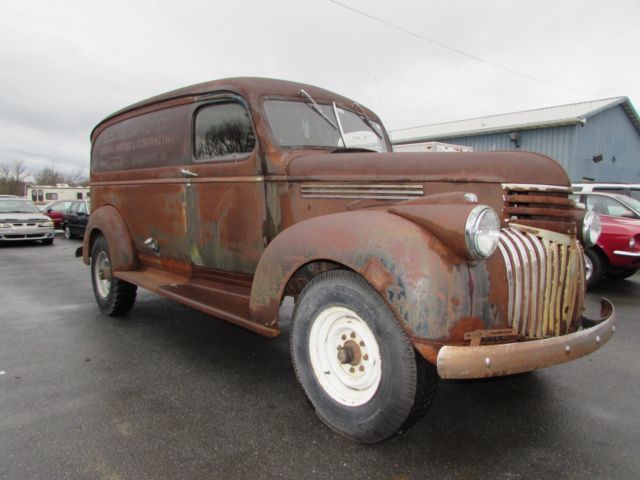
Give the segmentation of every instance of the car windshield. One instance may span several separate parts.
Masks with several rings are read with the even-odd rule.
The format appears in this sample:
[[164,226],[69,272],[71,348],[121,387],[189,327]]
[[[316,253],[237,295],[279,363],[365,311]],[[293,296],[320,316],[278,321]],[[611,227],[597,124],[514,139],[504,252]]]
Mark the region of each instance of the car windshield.
[[628,196],[618,195],[617,198],[629,207],[640,213],[640,201],[634,198]]
[[0,213],[40,213],[33,203],[30,202],[30,201],[18,199],[0,199]]
[[[324,104],[316,104],[320,111],[315,110],[311,103],[303,101],[275,100],[268,100],[264,102],[265,112],[275,138],[279,145],[286,147],[311,148],[329,148],[333,149],[348,148],[363,149],[380,152],[388,152],[381,125],[363,114],[337,107],[338,119],[337,119],[332,105]],[[342,127],[342,135],[338,126]]]

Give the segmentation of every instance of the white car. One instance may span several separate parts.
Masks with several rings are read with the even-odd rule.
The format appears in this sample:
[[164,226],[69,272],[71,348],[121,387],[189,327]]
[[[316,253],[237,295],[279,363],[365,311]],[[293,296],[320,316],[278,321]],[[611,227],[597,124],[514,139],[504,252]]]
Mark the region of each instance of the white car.
[[603,183],[590,182],[586,183],[572,183],[572,189],[574,193],[607,193],[625,195],[640,201],[640,184],[622,183]]
[[54,223],[50,218],[40,212],[34,204],[28,200],[17,198],[0,198],[0,242],[11,241],[22,241],[27,240],[40,241],[44,244],[52,244],[54,240]]

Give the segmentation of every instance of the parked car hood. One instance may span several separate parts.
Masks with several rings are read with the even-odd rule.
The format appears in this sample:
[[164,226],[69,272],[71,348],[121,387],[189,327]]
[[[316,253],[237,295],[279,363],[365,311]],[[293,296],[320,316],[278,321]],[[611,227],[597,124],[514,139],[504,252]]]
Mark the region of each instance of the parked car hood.
[[424,181],[543,184],[569,186],[569,180],[563,168],[554,159],[537,153],[513,151],[494,152],[381,153],[344,153],[340,152],[302,155],[291,159],[286,168],[287,175],[313,180],[336,180],[342,178],[353,181],[387,180],[392,181]]
[[612,233],[627,232],[632,235],[640,232],[640,219],[632,219],[607,215],[600,215],[603,232],[608,233]]

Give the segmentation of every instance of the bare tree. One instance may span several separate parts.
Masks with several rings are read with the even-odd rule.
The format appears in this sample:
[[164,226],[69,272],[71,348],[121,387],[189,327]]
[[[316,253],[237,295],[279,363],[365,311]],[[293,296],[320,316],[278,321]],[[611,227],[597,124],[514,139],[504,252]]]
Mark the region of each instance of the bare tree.
[[28,176],[28,172],[22,160],[16,160],[9,164],[4,164],[0,165],[0,194],[23,195],[25,184],[24,180]]
[[65,174],[56,169],[56,168],[52,166],[50,167],[45,167],[34,174],[34,181],[36,185],[45,185],[68,184],[73,186],[84,185],[88,183],[86,178],[83,173],[83,167],[70,174]]

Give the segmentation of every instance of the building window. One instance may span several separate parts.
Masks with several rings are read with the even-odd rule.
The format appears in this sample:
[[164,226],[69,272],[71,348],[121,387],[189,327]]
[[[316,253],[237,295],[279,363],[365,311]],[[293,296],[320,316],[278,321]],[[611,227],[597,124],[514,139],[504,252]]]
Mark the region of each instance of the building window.
[[83,195],[82,192],[77,192],[76,196],[78,197],[76,198],[80,200],[83,199]]
[[58,193],[45,193],[45,199],[48,200],[58,200]]

